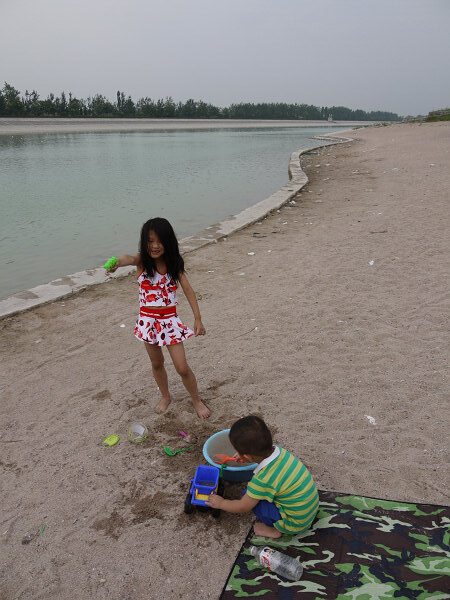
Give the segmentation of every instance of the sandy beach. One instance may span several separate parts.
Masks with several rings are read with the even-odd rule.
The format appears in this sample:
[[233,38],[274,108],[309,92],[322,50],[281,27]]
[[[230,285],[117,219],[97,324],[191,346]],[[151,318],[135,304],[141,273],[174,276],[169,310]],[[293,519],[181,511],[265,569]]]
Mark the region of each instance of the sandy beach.
[[81,118],[77,119],[61,118],[7,118],[0,118],[0,135],[18,135],[54,133],[78,133],[126,131],[149,131],[183,129],[187,130],[200,129],[222,129],[237,128],[241,129],[283,127],[326,127],[347,126],[351,127],[361,122],[338,121],[334,122],[322,121],[284,120],[216,119],[138,119],[118,118],[114,119],[102,118]]
[[[231,425],[237,418],[252,413],[261,414],[271,428],[276,441],[306,462],[320,489],[415,502],[443,504],[449,503],[448,256],[448,193],[450,174],[450,124],[393,124],[345,132],[352,142],[313,151],[301,159],[310,182],[295,199],[260,222],[185,256],[188,277],[197,294],[207,335],[186,341],[187,358],[197,377],[201,396],[213,414],[206,422],[199,420],[168,357],[166,361],[173,401],[165,415],[153,412],[159,396],[143,346],[133,335],[138,302],[134,275],[90,287],[83,293],[0,320],[2,353],[1,462],[0,599],[138,600],[217,599],[253,520],[252,515],[183,514],[183,502],[196,466],[204,463],[202,445],[210,435]],[[139,446],[128,441],[128,425],[136,420],[147,425],[149,438]],[[189,434],[195,449],[170,457],[162,448],[183,448],[180,428]],[[185,322],[193,324],[187,300],[181,295],[179,313]],[[101,441],[113,432],[121,437],[116,447],[102,447]],[[239,497],[243,484],[226,484],[226,497]]]

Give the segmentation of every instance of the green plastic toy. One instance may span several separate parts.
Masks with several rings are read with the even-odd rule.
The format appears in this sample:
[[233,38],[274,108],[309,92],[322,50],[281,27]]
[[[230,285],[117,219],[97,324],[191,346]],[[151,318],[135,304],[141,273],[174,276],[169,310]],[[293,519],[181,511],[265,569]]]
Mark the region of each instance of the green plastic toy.
[[103,446],[114,446],[119,440],[119,436],[115,434],[111,435],[110,435],[105,438],[102,443]]
[[164,450],[168,456],[174,456],[179,453],[185,451],[190,450],[194,448],[194,446],[187,447],[185,448],[177,449],[173,451],[168,448],[168,446],[164,446]]
[[112,268],[116,265],[117,261],[117,259],[114,255],[107,260],[103,266],[103,268],[108,270]]

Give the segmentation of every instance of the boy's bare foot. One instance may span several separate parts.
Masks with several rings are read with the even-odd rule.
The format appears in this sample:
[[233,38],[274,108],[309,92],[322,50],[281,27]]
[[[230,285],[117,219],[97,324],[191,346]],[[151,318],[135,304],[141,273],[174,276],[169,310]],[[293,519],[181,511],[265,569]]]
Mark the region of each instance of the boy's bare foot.
[[193,404],[199,418],[204,419],[208,418],[211,414],[210,411],[204,403],[200,400],[194,401],[193,399]]
[[253,526],[254,532],[256,535],[264,537],[277,538],[281,537],[282,533],[274,527],[267,526],[267,525],[261,522],[255,522]]
[[171,401],[171,397],[165,398],[163,397],[155,408],[155,411],[159,414],[164,413],[167,409]]

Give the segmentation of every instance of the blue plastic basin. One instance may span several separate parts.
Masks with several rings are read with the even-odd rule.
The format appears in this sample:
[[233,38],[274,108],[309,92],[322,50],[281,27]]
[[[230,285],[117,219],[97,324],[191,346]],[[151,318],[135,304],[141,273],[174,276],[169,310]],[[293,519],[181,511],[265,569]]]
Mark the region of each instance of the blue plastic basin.
[[[205,443],[203,447],[203,454],[208,463],[214,466],[219,466],[211,459],[215,454],[222,453],[232,457],[235,453],[235,451],[229,439],[229,435],[230,428],[216,433],[209,438]],[[223,479],[227,481],[241,482],[248,481],[253,477],[253,470],[257,467],[257,463],[235,463],[240,466],[227,466],[223,470]]]

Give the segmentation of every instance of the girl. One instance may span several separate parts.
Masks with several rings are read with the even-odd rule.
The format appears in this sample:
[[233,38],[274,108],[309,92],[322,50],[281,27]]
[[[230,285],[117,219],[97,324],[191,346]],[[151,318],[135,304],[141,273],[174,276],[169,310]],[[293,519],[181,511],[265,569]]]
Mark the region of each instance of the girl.
[[[136,337],[145,342],[145,347],[151,361],[153,374],[162,396],[156,408],[157,413],[165,412],[171,401],[168,386],[168,380],[163,357],[162,346],[166,346],[175,367],[191,397],[195,410],[200,418],[207,418],[211,415],[209,410],[199,397],[196,379],[186,360],[183,340],[192,336],[205,335],[206,331],[202,322],[199,308],[195,294],[184,272],[184,261],[179,252],[178,242],[171,224],[165,218],[152,218],[142,225],[138,255],[121,255],[113,268],[108,269],[107,273],[114,272],[120,267],[136,265],[138,274],[140,309],[134,332]],[[194,330],[190,329],[180,321],[176,311],[177,297],[177,283],[180,284],[194,314]]]

